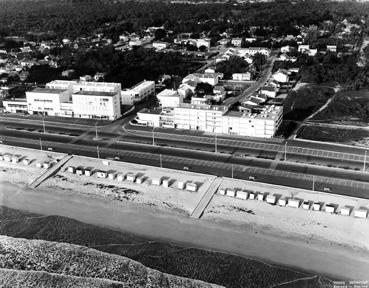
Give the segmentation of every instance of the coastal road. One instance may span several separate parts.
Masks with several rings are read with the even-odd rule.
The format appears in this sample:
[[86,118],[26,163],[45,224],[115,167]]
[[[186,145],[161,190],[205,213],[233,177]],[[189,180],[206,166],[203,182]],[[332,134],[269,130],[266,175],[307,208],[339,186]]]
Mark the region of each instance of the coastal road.
[[369,174],[354,171],[294,163],[260,158],[244,157],[238,157],[227,154],[192,150],[132,143],[110,138],[93,141],[92,139],[78,138],[65,135],[46,134],[37,132],[28,132],[13,130],[1,130],[1,134],[4,144],[40,149],[41,145],[44,150],[51,148],[55,151],[65,153],[83,155],[92,157],[109,158],[127,162],[156,166],[161,166],[179,170],[186,169],[196,172],[219,176],[232,177],[242,179],[252,179],[262,182],[306,189],[314,189],[320,191],[329,189],[333,193],[365,198],[369,198]]
[[[338,146],[339,150],[331,150],[333,146],[327,145],[317,145],[314,148],[312,144],[301,141],[290,141],[282,143],[282,139],[242,138],[235,138],[223,136],[195,135],[190,135],[182,133],[173,133],[163,132],[163,129],[147,130],[115,129],[108,129],[104,126],[97,129],[99,137],[107,141],[121,141],[131,143],[153,144],[165,147],[174,147],[200,151],[217,152],[224,153],[240,157],[250,157],[273,160],[284,161],[286,157],[288,162],[302,163],[351,169],[362,170],[366,152],[361,149],[344,149]],[[81,140],[92,140],[96,135],[95,127],[81,127],[71,126],[63,127],[62,123],[46,123],[45,128],[46,134],[44,135],[44,126],[40,123],[22,121],[4,120],[0,120],[0,135],[6,136],[35,137],[44,138],[44,136],[51,137],[56,137],[60,141],[68,141],[72,143],[76,143]],[[74,138],[69,140],[65,138],[69,136]]]

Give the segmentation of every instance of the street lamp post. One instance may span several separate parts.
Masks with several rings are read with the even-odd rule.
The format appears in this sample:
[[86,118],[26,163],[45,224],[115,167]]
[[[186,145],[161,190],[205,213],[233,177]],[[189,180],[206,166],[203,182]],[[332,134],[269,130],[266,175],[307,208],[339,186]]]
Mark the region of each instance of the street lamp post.
[[315,191],[315,175],[313,175],[312,178],[312,191]]
[[231,177],[233,180],[234,176],[234,166],[232,163],[231,168],[231,173],[232,171],[231,176],[233,177]]
[[286,140],[284,147],[285,148],[284,151],[284,161],[288,160],[287,159],[287,142]]
[[365,150],[364,158],[363,167],[363,172],[365,172],[366,168],[366,161],[367,151]]
[[42,119],[43,121],[43,129],[45,135],[46,132],[45,123],[44,119],[44,115]]
[[217,150],[217,133],[215,133],[215,153],[219,152]]
[[99,147],[97,145],[97,156],[99,160],[100,158]]
[[97,128],[98,121],[96,121],[95,126],[95,140],[98,140],[98,126]]
[[41,138],[39,138],[40,142],[40,150],[42,151],[43,150],[42,147],[42,142]]
[[162,154],[159,154],[160,166],[161,169],[163,167],[162,162]]
[[152,145],[155,146],[155,141],[154,130],[155,126],[153,124],[152,135]]

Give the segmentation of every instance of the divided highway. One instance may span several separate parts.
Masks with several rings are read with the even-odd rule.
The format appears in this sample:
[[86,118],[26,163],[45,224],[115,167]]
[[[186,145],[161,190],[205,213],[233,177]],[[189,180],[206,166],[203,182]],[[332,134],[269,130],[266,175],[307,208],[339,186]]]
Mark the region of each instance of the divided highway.
[[[330,189],[334,193],[365,198],[369,198],[369,174],[350,170],[328,168],[328,167],[281,161],[277,158],[284,156],[280,148],[285,146],[280,144],[257,141],[218,138],[218,152],[223,152],[228,149],[232,150],[233,154],[206,152],[193,149],[206,148],[214,148],[213,137],[187,138],[194,136],[177,135],[186,138],[177,140],[177,136],[157,134],[154,140],[157,145],[153,146],[149,136],[118,135],[113,133],[106,133],[99,131],[99,141],[91,140],[95,135],[95,128],[88,129],[75,127],[63,128],[58,125],[54,126],[49,125],[45,131],[53,133],[43,133],[43,125],[7,123],[0,119],[0,136],[4,144],[40,149],[40,143],[44,150],[51,148],[56,151],[93,157],[110,158],[122,161],[176,169],[212,174],[212,175],[247,179],[274,184],[322,191]],[[180,148],[184,144],[188,145],[187,149],[169,147],[177,144]],[[299,155],[303,157],[311,157],[297,151],[296,154],[286,156]],[[151,144],[144,144],[134,143],[133,140],[144,142],[148,142]],[[258,146],[265,145],[270,150]],[[245,157],[246,153],[254,157]],[[328,159],[329,155],[320,157]],[[348,160],[342,159],[343,163]]]

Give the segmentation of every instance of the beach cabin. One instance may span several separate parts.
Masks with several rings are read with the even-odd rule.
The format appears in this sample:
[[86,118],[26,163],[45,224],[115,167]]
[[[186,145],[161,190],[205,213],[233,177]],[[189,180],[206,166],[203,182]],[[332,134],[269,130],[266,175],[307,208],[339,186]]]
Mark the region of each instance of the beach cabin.
[[156,178],[152,178],[151,184],[156,186],[160,186],[162,182],[162,178],[160,177],[154,177]]
[[128,173],[126,177],[127,181],[134,182],[135,182],[136,176],[134,173]]
[[325,208],[325,212],[329,213],[333,213],[331,214],[335,213],[336,208],[335,205],[330,204],[326,204]]
[[304,201],[302,205],[302,208],[306,210],[309,210],[310,208],[310,202],[308,201]]
[[116,175],[115,174],[114,172],[110,172],[109,174],[108,172],[108,177],[110,180],[114,180]]
[[300,200],[296,199],[288,199],[287,206],[290,207],[295,208],[299,208],[300,204]]
[[12,160],[12,156],[8,154],[5,154],[4,157],[4,161],[9,162],[13,161]]
[[97,175],[98,178],[106,178],[107,176],[107,172],[105,171],[97,171],[96,175]]
[[86,168],[85,171],[85,176],[86,176],[90,177],[92,174],[92,169]]
[[358,218],[367,218],[368,211],[364,209],[356,209],[354,212],[354,216]]
[[223,195],[227,194],[226,193],[226,189],[224,188],[219,188],[218,190],[218,194]]
[[144,182],[145,176],[143,175],[141,175],[136,178],[136,183],[138,184],[142,184]]
[[280,198],[278,201],[278,205],[284,207],[287,205],[287,200],[283,198]]
[[13,155],[12,158],[12,163],[18,163],[20,161],[20,157],[16,155]]
[[168,179],[165,179],[161,182],[163,182],[162,185],[163,183],[163,187],[168,188],[170,185],[170,181],[172,180]]
[[351,213],[351,208],[346,206],[345,207],[341,207],[340,210],[340,214],[345,216],[349,216]]
[[250,200],[254,200],[255,198],[255,193],[254,192],[250,192],[249,194],[249,198]]
[[121,173],[117,175],[117,180],[121,182],[124,181],[125,177],[123,173],[122,175]]
[[267,203],[274,205],[276,204],[276,200],[277,200],[275,196],[273,195],[267,195],[266,200]]
[[51,163],[49,162],[44,162],[43,164],[43,168],[48,169],[51,167]]
[[28,166],[30,164],[30,160],[26,158],[22,160],[23,165]]
[[257,200],[260,201],[264,201],[264,194],[261,192],[257,192]]
[[71,173],[75,173],[75,168],[73,166],[69,166],[67,169],[68,172]]
[[320,211],[321,209],[321,203],[317,202],[314,202],[313,205],[312,209],[314,210],[312,211]]
[[76,174],[80,176],[84,174],[84,171],[82,167],[77,167],[76,172]]
[[236,193],[235,189],[228,188],[226,191],[226,196],[233,197],[235,197]]
[[179,189],[183,190],[185,187],[185,182],[183,181],[178,181],[177,185],[178,189]]
[[36,165],[37,168],[42,168],[43,167],[43,163],[39,162],[37,162]]
[[187,191],[196,192],[197,190],[197,185],[196,183],[188,182],[190,183],[186,183],[186,189]]
[[238,190],[236,193],[236,197],[239,199],[246,200],[248,196],[248,193],[245,191]]

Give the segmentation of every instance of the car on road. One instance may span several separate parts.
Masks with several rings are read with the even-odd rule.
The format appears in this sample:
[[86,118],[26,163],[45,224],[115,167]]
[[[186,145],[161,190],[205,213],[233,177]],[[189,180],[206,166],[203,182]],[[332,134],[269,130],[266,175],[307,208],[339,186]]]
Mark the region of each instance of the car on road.
[[255,181],[256,179],[256,177],[254,176],[249,176],[248,179],[252,181]]
[[190,170],[190,167],[189,166],[185,166],[184,165],[183,170],[188,171]]

